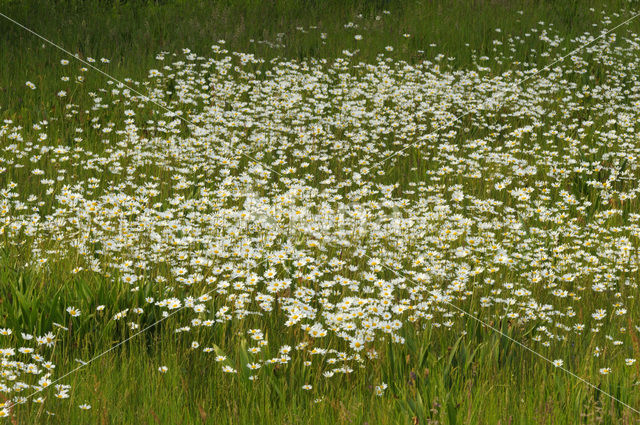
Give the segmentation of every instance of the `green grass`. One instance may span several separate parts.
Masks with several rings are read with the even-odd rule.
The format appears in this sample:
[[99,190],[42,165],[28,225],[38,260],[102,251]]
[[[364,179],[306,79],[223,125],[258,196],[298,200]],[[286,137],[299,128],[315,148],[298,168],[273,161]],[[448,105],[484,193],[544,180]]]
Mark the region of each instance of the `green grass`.
[[[13,423],[178,424],[436,424],[632,424],[640,419],[635,413],[476,322],[466,318],[450,330],[407,324],[401,329],[406,345],[387,344],[379,348],[379,360],[365,360],[366,368],[326,381],[315,367],[316,359],[305,352],[280,369],[264,365],[256,382],[247,381],[246,331],[257,326],[266,330],[275,346],[299,342],[305,335],[299,330],[284,330],[274,315],[213,327],[211,332],[184,336],[173,329],[190,317],[179,313],[63,380],[72,386],[71,398],[39,410],[30,403],[17,407]],[[601,21],[587,10],[591,6],[609,11],[631,10],[638,4],[615,0],[521,1],[310,1],[131,1],[127,2],[0,0],[0,11],[82,57],[109,58],[110,64],[95,64],[118,79],[144,80],[149,69],[158,67],[156,53],[186,48],[207,57],[217,39],[225,39],[229,51],[245,51],[267,60],[278,57],[295,59],[343,57],[343,49],[360,49],[356,59],[372,63],[388,44],[394,47],[393,58],[415,64],[441,53],[456,59],[443,62],[443,69],[467,69],[481,56],[495,57],[493,41],[501,34],[520,35],[541,20],[568,38],[590,30]],[[57,331],[64,337],[52,353],[61,373],[76,366],[75,358],[87,360],[135,333],[94,308],[104,303],[115,310],[143,306],[145,296],[157,296],[159,288],[151,284],[151,276],[135,294],[126,286],[86,272],[73,275],[74,259],[52,263],[46,271],[23,266],[30,253],[4,237],[0,259],[0,322],[2,327],[33,329],[35,333],[48,331],[53,321],[71,328]],[[26,127],[40,119],[61,120],[55,127],[61,145],[71,145],[75,126],[88,126],[85,113],[64,122],[63,103],[55,97],[63,75],[74,75],[81,64],[0,17],[0,117]],[[598,341],[589,333],[548,349],[544,355],[551,359],[565,358],[565,367],[631,406],[640,407],[637,364],[626,374],[600,375],[591,354]],[[89,69],[84,85],[69,85],[68,101],[79,105],[80,111],[92,103],[88,93],[107,86],[103,76]],[[550,59],[539,55],[545,44],[536,38],[523,44],[513,59],[543,67]],[[521,328],[505,320],[492,324],[522,343],[532,346],[533,323]],[[0,178],[3,187],[12,180],[30,187],[29,175],[10,167]],[[397,169],[388,173],[382,182],[407,184],[417,177]],[[574,194],[593,197],[593,215],[604,209],[583,181],[575,181]],[[228,363],[240,371],[237,377],[224,373],[213,359],[218,352],[226,354]],[[640,357],[640,341],[630,321],[627,345]],[[510,61],[491,61],[492,74],[518,68]],[[70,320],[63,307],[81,304],[84,314],[78,320]],[[137,319],[141,329],[159,319],[160,314],[152,311]],[[121,119],[124,106],[100,112],[107,121]],[[406,161],[429,171],[430,164],[413,153]],[[202,346],[216,346],[216,354],[189,349],[196,338]],[[606,75],[606,64],[589,64],[589,75]],[[87,180],[93,171],[69,167],[73,174]],[[381,398],[375,395],[373,388],[384,381],[389,387]],[[480,309],[478,299],[472,297],[463,308],[473,311]],[[507,282],[519,278],[513,271],[502,270],[501,278]],[[587,299],[583,302],[587,322],[593,304]],[[637,201],[624,207],[625,215],[637,210]],[[80,411],[77,405],[88,401],[93,407],[87,412]],[[284,47],[270,47],[261,40],[284,43]],[[33,92],[24,87],[28,79],[39,88]],[[479,184],[473,189],[482,194],[492,189]],[[359,24],[359,30],[343,28],[348,21]],[[635,301],[625,307],[634,314],[639,308]],[[640,20],[624,31],[639,32]],[[461,177],[443,182],[449,185],[464,182]],[[158,178],[167,182],[171,175],[159,171]],[[70,59],[68,68],[59,67],[60,59]],[[313,384],[313,391],[301,390],[303,384]],[[20,343],[15,334],[4,341]],[[163,375],[158,370],[159,364],[169,368]],[[47,172],[59,166],[44,163]],[[313,366],[303,366],[303,360],[313,360]],[[356,41],[353,34],[363,34],[364,40]],[[251,69],[268,69],[268,62]],[[95,139],[95,150],[105,148]],[[329,344],[344,344],[335,337]],[[611,323],[601,333],[614,330]],[[582,82],[583,76],[568,77]],[[325,44],[319,33],[327,33]]]
[[[410,1],[406,2],[337,0],[319,1],[288,0],[270,1],[133,1],[129,2],[1,0],[0,11],[80,57],[110,58],[111,64],[100,68],[118,78],[141,79],[155,63],[154,56],[162,50],[174,52],[186,47],[199,54],[208,55],[212,44],[219,39],[226,40],[231,51],[246,51],[267,59],[275,57],[304,58],[311,56],[333,58],[341,56],[344,49],[360,49],[359,58],[370,62],[388,45],[394,46],[396,57],[412,62],[429,59],[440,53],[456,59],[454,65],[462,67],[472,64],[472,54],[492,56],[496,27],[508,34],[518,35],[540,21],[553,25],[561,33],[569,37],[591,30],[596,18],[587,9],[592,6],[611,11],[631,6],[624,0],[516,1],[455,0],[451,1]],[[4,115],[34,121],[46,117],[54,104],[50,96],[25,94],[23,82],[30,78],[45,94],[56,89],[62,72],[57,65],[64,54],[36,37],[3,18],[0,24],[3,48],[0,54],[0,103]],[[522,62],[546,64],[547,60],[536,55],[544,45],[540,40],[530,40],[516,56]],[[83,92],[104,86],[104,76],[89,71]],[[277,42],[279,33],[284,47],[271,47],[258,41]],[[514,68],[510,62],[492,68],[497,72]],[[361,31],[367,39],[357,43],[352,37]],[[343,28],[349,21],[360,25],[359,30]],[[325,41],[319,37],[323,32],[328,35]],[[412,34],[410,39],[403,38],[404,33]],[[383,10],[391,11],[390,15],[382,14]],[[379,22],[374,16],[384,17]]]
[[[406,347],[387,346],[380,353],[382,362],[367,362],[366,369],[325,383],[298,360],[281,369],[262,370],[258,381],[252,382],[222,373],[213,359],[214,354],[189,349],[190,340],[176,337],[171,328],[158,330],[153,337],[138,337],[66,379],[75,388],[68,402],[48,405],[46,409],[57,414],[52,417],[29,406],[16,409],[17,423],[148,423],[196,424],[201,423],[287,423],[291,424],[376,423],[406,424],[417,418],[419,423],[482,424],[507,423],[565,424],[582,423],[634,423],[637,419],[633,413],[579,381],[568,378],[543,361],[497,334],[483,329],[472,321],[464,326],[468,336],[458,336],[452,331],[421,331],[412,328],[405,332],[408,339]],[[632,379],[623,376],[597,377],[586,363],[572,369],[577,375],[588,377],[593,384],[632,405],[637,399]],[[227,341],[227,346],[219,349],[228,356],[228,362],[240,368],[242,355],[246,356],[235,333],[244,326],[230,326],[208,335],[213,341]],[[374,395],[372,387],[383,380],[390,385],[382,399]],[[521,340],[522,332],[504,325],[502,329],[509,335]],[[77,348],[74,352],[86,359],[93,354],[92,350]],[[79,413],[77,405],[89,401],[93,409]],[[304,383],[315,385],[313,394],[300,390]],[[162,374],[157,371],[157,364],[168,366],[168,371]],[[582,353],[587,348],[576,345],[575,350]],[[313,400],[321,394],[323,400],[317,404]]]

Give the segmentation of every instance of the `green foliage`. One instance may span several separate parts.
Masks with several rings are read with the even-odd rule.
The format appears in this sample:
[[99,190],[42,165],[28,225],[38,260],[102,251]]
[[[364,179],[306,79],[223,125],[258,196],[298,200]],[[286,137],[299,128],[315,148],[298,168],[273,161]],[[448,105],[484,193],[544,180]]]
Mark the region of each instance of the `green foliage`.
[[[200,342],[215,349],[208,354],[188,349],[192,341],[174,333],[171,325],[161,324],[94,362],[70,378],[74,391],[69,403],[52,404],[53,417],[26,407],[18,407],[18,424],[51,423],[245,424],[428,423],[462,424],[529,423],[543,424],[632,423],[639,419],[596,391],[547,364],[508,339],[469,319],[458,329],[403,327],[404,346],[388,343],[378,359],[367,362],[367,369],[326,381],[296,358],[286,366],[262,369],[256,382],[249,381],[247,342],[244,336],[251,325],[243,322],[218,326]],[[90,1],[0,0],[0,11],[83,57],[109,58],[112,63],[98,67],[120,78],[141,79],[155,63],[154,56],[161,50],[172,51],[187,47],[206,56],[215,40],[226,39],[230,49],[251,52],[265,58],[339,57],[344,49],[360,48],[359,58],[372,61],[388,44],[394,46],[396,58],[415,63],[442,51],[455,58],[448,67],[470,66],[474,55],[490,55],[496,27],[514,34],[540,20],[551,23],[566,36],[579,34],[593,25],[588,9],[591,5],[616,9],[629,4],[621,1],[488,1],[321,1],[285,0],[169,1]],[[59,364],[72,364],[76,357],[86,360],[134,333],[94,311],[101,304],[124,308],[141,305],[151,286],[143,283],[135,295],[125,287],[70,272],[71,264],[58,264],[50,274],[37,273],[22,265],[24,252],[18,250],[0,254],[0,326],[28,329],[42,335],[52,321],[68,326],[70,320],[60,306],[80,301],[91,310],[72,323],[75,328],[67,349],[57,351]],[[61,112],[54,94],[62,75],[57,65],[64,54],[0,17],[0,117],[29,123]],[[602,378],[588,360],[577,359],[569,368],[629,404],[639,405],[637,374]],[[366,17],[368,43],[356,46],[352,33],[343,28],[344,23],[355,20],[360,12]],[[493,326],[526,345],[531,343],[532,329],[518,329],[505,319]],[[104,86],[104,77],[89,70],[86,85],[69,96],[81,104],[87,91]],[[540,40],[532,40],[517,54],[521,61],[544,64],[546,60],[533,53],[541,48]],[[290,338],[273,319],[266,328],[272,341],[286,343]],[[593,351],[592,339],[572,340],[578,354]],[[237,374],[223,374],[213,356],[226,356],[222,363],[238,370]],[[587,183],[578,179],[570,189],[577,195],[588,193]],[[161,317],[147,314],[139,323],[141,330]],[[383,381],[389,386],[381,398],[375,395],[373,388]],[[77,404],[94,399],[90,412],[78,412]],[[391,11],[390,18],[379,24],[374,18],[385,10]],[[60,128],[60,140],[71,140],[72,129]],[[26,79],[40,87],[35,93],[23,89]],[[407,175],[389,173],[389,181],[407,181]],[[550,358],[566,358],[566,353],[550,351],[544,355]],[[296,29],[317,24],[318,29],[307,34]],[[257,43],[258,39],[285,45],[279,48]],[[498,64],[492,71],[511,69],[512,63]],[[20,178],[19,170],[9,170],[7,178]],[[300,388],[309,382],[315,387],[309,394]],[[157,370],[158,363],[169,367],[165,374]],[[590,215],[601,207],[595,198]],[[329,35],[324,45],[319,35],[322,31]],[[436,41],[439,49],[429,48]]]

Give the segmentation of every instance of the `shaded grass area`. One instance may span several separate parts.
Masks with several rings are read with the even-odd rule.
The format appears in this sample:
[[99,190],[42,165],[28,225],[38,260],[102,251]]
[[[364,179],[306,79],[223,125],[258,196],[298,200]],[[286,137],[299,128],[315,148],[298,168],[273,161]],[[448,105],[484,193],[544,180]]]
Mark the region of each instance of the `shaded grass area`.
[[[588,8],[595,7],[615,12],[634,5],[622,0],[546,1],[524,0],[507,1],[489,0],[360,1],[356,0],[208,1],[87,1],[1,0],[0,11],[82,58],[109,58],[110,64],[96,63],[100,68],[118,78],[142,78],[156,63],[154,56],[161,51],[177,51],[186,47],[199,54],[208,55],[212,44],[220,39],[226,40],[231,50],[248,52],[267,59],[275,57],[297,58],[316,57],[336,58],[343,55],[343,50],[359,50],[358,59],[371,61],[389,45],[395,47],[394,56],[409,62],[433,59],[438,54],[446,55],[449,66],[470,66],[476,56],[492,56],[497,28],[504,34],[520,35],[540,21],[552,25],[569,38],[591,29],[599,20]],[[0,23],[0,104],[3,117],[43,119],[57,105],[53,96],[64,72],[59,65],[60,59],[69,57],[63,53],[3,18]],[[531,37],[514,56],[521,62],[547,64],[549,59],[538,56],[545,43]],[[104,86],[105,77],[90,71],[83,92]],[[39,88],[36,93],[29,93],[24,84],[29,79]],[[510,62],[492,67],[495,72],[514,67]],[[75,69],[83,66],[75,61],[69,65]],[[354,34],[363,34],[363,40],[355,41]]]

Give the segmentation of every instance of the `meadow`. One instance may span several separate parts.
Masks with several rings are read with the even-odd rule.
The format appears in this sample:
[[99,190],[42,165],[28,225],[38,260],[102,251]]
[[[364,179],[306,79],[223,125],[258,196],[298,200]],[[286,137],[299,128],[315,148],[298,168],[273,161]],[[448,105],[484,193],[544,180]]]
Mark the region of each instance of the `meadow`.
[[408,1],[88,1],[0,0],[0,12],[71,52],[74,58],[0,15],[0,423],[25,424],[627,424],[640,423],[640,307],[637,300],[640,257],[640,125],[640,17],[617,27],[639,12],[637,1],[430,0]]

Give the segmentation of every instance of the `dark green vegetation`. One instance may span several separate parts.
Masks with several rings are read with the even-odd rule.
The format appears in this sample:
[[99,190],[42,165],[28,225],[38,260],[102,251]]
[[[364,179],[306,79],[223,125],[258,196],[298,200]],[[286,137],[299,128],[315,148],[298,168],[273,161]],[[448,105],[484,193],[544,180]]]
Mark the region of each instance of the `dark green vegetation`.
[[[640,420],[636,414],[499,335],[468,319],[456,331],[437,329],[424,331],[408,324],[401,330],[407,344],[381,347],[378,360],[365,362],[366,368],[327,382],[314,368],[301,364],[312,357],[297,357],[282,369],[264,371],[256,383],[246,380],[246,330],[256,326],[272,331],[269,341],[295,344],[305,334],[294,331],[282,332],[278,321],[220,326],[202,336],[174,334],[175,323],[185,321],[179,313],[67,378],[72,387],[71,398],[45,406],[57,416],[50,416],[28,404],[17,408],[14,423],[109,423],[178,424],[217,423],[277,424],[392,423],[505,424],[528,423],[551,424],[632,424]],[[476,56],[494,57],[496,33],[518,35],[542,20],[570,38],[601,24],[587,8],[610,11],[632,10],[637,4],[620,1],[440,1],[402,2],[380,1],[259,1],[57,2],[0,0],[0,11],[83,58],[109,58],[111,63],[95,65],[120,79],[142,80],[151,68],[157,67],[156,53],[187,48],[206,57],[215,41],[224,38],[230,51],[244,51],[265,58],[342,57],[344,49],[359,49],[358,59],[371,62],[388,45],[395,47],[391,57],[413,63],[445,53],[444,68],[471,67]],[[87,360],[135,332],[94,311],[102,303],[118,310],[142,305],[145,296],[152,294],[150,285],[132,295],[126,286],[70,273],[70,264],[52,264],[47,273],[24,269],[19,249],[7,248],[0,255],[0,327],[33,329],[38,334],[49,330],[49,323],[58,322],[73,329],[56,350],[58,373],[74,368],[76,358]],[[28,125],[41,119],[63,118],[62,103],[55,95],[61,86],[60,76],[70,73],[58,66],[61,59],[68,59],[74,71],[83,65],[0,17],[0,118]],[[578,355],[572,360],[562,348],[546,353],[551,359],[563,358],[567,368],[632,406],[639,406],[637,364],[626,374],[600,375],[591,358],[596,336],[588,334],[569,342]],[[89,69],[81,86],[68,83],[68,101],[84,106],[92,100],[86,94],[105,85],[105,77]],[[545,65],[550,58],[538,56],[544,45],[536,38],[513,53],[514,61]],[[533,324],[522,330],[505,321],[493,325],[529,345]],[[224,352],[230,365],[242,371],[237,377],[222,373],[213,356]],[[63,308],[76,304],[83,300],[83,315],[72,322]],[[493,73],[517,68],[517,63],[489,61]],[[637,358],[640,354],[638,338],[629,322],[629,342]],[[203,346],[217,346],[216,354],[189,349],[194,338]],[[62,144],[72,137],[73,126],[59,128]],[[374,387],[384,381],[389,387],[382,398],[374,395]],[[161,317],[147,313],[138,324],[143,328]],[[597,64],[588,68],[592,76],[606,71]],[[93,407],[87,412],[79,411],[77,405],[88,401]],[[639,32],[640,20],[623,30]],[[349,21],[360,25],[357,31],[343,28]],[[480,301],[473,299],[466,307],[477,311]],[[39,88],[33,92],[24,87],[28,79]],[[313,392],[302,391],[302,384],[313,383]],[[167,365],[168,372],[159,374],[157,365]],[[631,312],[639,311],[636,303],[625,306]],[[363,34],[362,41],[354,40],[353,33]],[[10,178],[1,176],[3,188]]]
[[[623,0],[512,1],[497,0],[409,1],[405,2],[336,0],[318,1],[291,0],[253,1],[106,1],[73,1],[1,0],[0,5],[2,12],[80,57],[110,58],[111,63],[100,68],[116,77],[139,79],[156,63],[154,56],[162,50],[173,52],[187,47],[198,54],[209,55],[211,44],[223,38],[231,51],[245,51],[267,59],[278,56],[289,58],[322,57],[333,58],[341,56],[343,49],[360,49],[358,57],[364,61],[372,60],[388,45],[394,46],[396,57],[411,62],[431,59],[439,53],[454,59],[449,65],[463,67],[472,64],[472,54],[492,56],[497,27],[505,34],[517,35],[541,21],[551,24],[568,37],[581,34],[597,23],[588,8],[613,11],[634,6]],[[2,49],[0,53],[0,105],[5,116],[36,120],[48,116],[57,99],[44,94],[57,91],[61,71],[57,65],[64,54],[36,37],[3,18],[0,23]],[[536,55],[544,44],[538,40],[531,40],[514,57],[521,62],[545,64],[549,61]],[[89,72],[82,93],[104,85],[105,76]],[[353,38],[354,30],[343,27],[350,22],[357,23],[367,39],[357,43]],[[29,78],[41,89],[32,95],[25,94],[23,81]],[[497,72],[514,68],[510,62],[491,67]],[[327,33],[326,40],[321,39],[320,33]],[[409,39],[403,38],[404,33],[412,34]],[[382,14],[383,10],[391,11],[390,15]],[[385,17],[378,21],[375,16]]]

